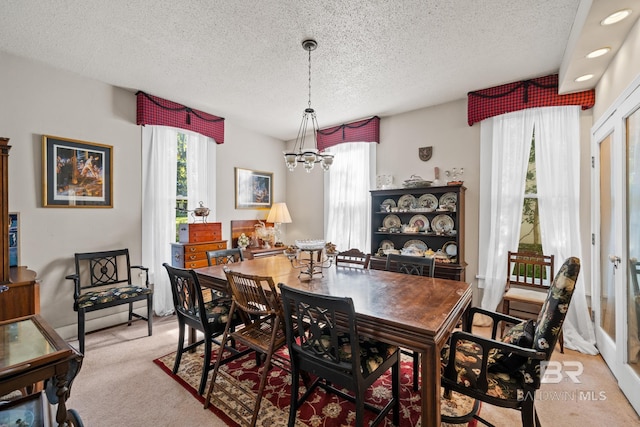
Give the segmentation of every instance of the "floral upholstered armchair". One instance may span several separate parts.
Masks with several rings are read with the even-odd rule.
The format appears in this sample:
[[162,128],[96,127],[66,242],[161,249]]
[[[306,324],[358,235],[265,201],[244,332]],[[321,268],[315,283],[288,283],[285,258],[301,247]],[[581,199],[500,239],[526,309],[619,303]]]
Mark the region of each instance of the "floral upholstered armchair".
[[[446,397],[453,391],[493,405],[521,410],[522,426],[540,425],[534,406],[536,390],[540,388],[541,370],[541,362],[549,360],[556,344],[571,300],[580,268],[579,258],[570,257],[563,264],[550,287],[547,297],[537,320],[524,321],[501,313],[487,311],[479,308],[472,308],[464,326],[464,331],[454,332],[449,343],[442,352],[442,384]],[[477,313],[487,315],[493,319],[492,338],[488,339],[470,333],[473,322],[473,316]],[[501,342],[495,339],[501,320],[515,325],[503,336]],[[485,424],[490,425],[476,414],[471,415]]]

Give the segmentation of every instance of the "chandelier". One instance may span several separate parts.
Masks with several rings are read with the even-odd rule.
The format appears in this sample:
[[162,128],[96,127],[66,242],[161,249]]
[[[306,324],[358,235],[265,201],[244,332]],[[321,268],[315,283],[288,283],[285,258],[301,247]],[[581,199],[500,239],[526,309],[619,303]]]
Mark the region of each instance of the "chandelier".
[[[310,173],[313,169],[316,163],[320,163],[323,170],[328,171],[333,162],[333,154],[326,153],[318,150],[317,137],[319,128],[317,122],[315,110],[311,107],[311,51],[316,49],[317,45],[316,41],[312,39],[307,39],[302,42],[302,46],[308,53],[308,59],[309,63],[308,70],[308,82],[309,94],[308,107],[304,110],[301,124],[294,145],[293,151],[283,153],[286,165],[289,171],[293,171],[298,163],[302,163],[306,172]],[[311,130],[313,134],[314,143],[313,148],[305,147],[305,141],[309,127],[309,122],[311,122]]]

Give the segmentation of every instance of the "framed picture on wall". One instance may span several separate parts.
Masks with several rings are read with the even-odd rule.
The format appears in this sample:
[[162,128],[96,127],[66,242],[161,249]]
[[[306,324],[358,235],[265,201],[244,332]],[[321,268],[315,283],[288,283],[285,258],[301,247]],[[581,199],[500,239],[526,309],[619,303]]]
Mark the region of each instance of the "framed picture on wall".
[[9,266],[14,267],[19,265],[19,213],[15,212],[9,212]]
[[43,207],[112,207],[112,146],[101,144],[70,139],[43,135],[42,139],[43,155]]
[[273,174],[269,172],[263,172],[239,168],[235,167],[235,200],[237,209],[268,209],[272,206],[273,183]]

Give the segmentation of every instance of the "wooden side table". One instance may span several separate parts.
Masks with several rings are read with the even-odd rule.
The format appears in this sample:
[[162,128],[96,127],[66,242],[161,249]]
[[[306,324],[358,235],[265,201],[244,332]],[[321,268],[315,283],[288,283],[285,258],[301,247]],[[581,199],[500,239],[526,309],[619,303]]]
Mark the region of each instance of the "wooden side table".
[[59,426],[66,426],[67,416],[66,401],[69,395],[69,381],[67,377],[74,360],[80,367],[83,356],[79,353],[57,334],[53,328],[49,325],[38,315],[33,315],[0,322],[0,388],[0,396],[5,395],[13,391],[27,388],[41,381],[50,380],[54,382],[55,390],[58,401],[56,420]]

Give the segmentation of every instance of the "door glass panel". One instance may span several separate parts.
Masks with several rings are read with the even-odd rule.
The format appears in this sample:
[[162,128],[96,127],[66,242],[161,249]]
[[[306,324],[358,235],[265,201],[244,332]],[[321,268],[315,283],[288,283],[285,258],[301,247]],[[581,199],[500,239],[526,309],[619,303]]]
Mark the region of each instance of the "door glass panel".
[[640,271],[640,110],[636,110],[626,121],[627,137],[627,186],[628,190],[627,199],[628,245],[628,256],[630,267],[628,271],[630,276],[627,282],[628,291],[627,314],[628,335],[627,339],[628,363],[636,372],[640,373],[640,289],[638,283],[638,275]]
[[609,256],[615,254],[614,240],[613,193],[611,174],[611,149],[613,137],[610,133],[600,144],[600,216],[601,220],[600,227],[601,244],[600,247],[601,282],[600,291],[600,328],[615,341],[615,300],[614,269],[613,264],[609,261]]

